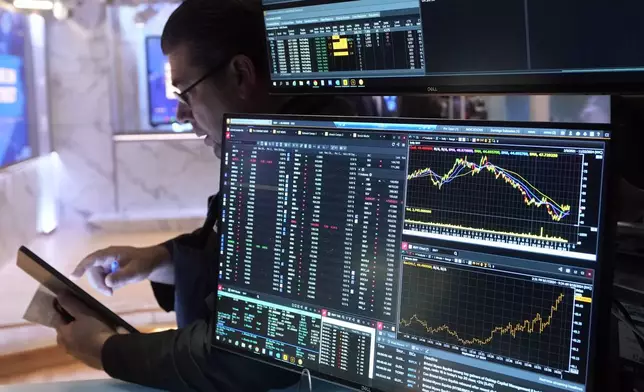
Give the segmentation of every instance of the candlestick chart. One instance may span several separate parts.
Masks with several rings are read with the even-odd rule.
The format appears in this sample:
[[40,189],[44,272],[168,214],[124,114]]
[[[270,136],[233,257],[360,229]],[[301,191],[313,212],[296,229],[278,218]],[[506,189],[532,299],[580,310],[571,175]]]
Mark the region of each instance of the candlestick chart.
[[581,197],[583,157],[577,154],[545,153],[541,151],[513,150],[437,148],[433,146],[412,146],[410,150],[410,161],[408,173],[406,228],[413,231],[440,233],[448,236],[466,232],[468,236],[526,243],[537,243],[563,247],[572,246],[577,243],[578,221]]

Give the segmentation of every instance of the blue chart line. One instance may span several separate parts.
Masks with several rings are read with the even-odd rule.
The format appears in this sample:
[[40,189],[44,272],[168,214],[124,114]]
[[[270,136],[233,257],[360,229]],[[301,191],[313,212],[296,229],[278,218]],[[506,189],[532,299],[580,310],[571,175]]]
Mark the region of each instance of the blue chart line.
[[527,180],[517,173],[495,165],[488,161],[487,155],[482,157],[479,164],[468,161],[467,156],[463,158],[457,158],[452,168],[445,175],[440,175],[429,168],[420,169],[415,171],[408,175],[408,180],[427,177],[431,180],[432,184],[440,189],[446,184],[448,184],[458,178],[469,174],[474,175],[479,173],[484,170],[493,174],[496,179],[501,179],[520,192],[526,205],[538,207],[545,206],[546,209],[552,220],[559,222],[570,214],[571,205],[561,205],[535,187]]

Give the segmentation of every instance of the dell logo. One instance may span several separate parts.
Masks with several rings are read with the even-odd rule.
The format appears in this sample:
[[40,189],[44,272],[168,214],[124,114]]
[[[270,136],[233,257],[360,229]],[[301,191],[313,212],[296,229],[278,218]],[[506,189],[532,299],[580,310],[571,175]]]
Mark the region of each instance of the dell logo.
[[438,88],[437,87],[433,87],[429,86],[431,87],[427,87],[427,92],[438,92]]

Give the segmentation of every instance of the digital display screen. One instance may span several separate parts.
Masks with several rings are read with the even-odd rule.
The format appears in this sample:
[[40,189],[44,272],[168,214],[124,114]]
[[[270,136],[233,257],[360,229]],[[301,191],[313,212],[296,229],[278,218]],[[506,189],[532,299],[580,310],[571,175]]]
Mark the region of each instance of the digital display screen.
[[27,23],[27,18],[24,14],[16,13],[0,8],[0,167],[11,165],[32,157],[32,149],[30,145],[27,90],[27,71],[25,62],[26,46],[28,30]]
[[378,0],[263,0],[272,92],[288,94],[300,93],[359,94],[384,95],[410,93],[547,93],[568,92],[608,94],[644,91],[644,26],[638,18],[644,13],[644,2],[623,1],[616,5],[614,1],[556,0],[408,0],[400,1]]
[[600,290],[597,277],[604,262],[601,258],[606,162],[611,133],[598,126],[528,123],[513,125],[507,123],[368,119],[238,115],[227,117],[222,163],[220,249],[216,337],[216,345],[297,370],[306,367],[317,375],[362,390],[395,391],[590,391],[596,326]]
[[170,65],[168,59],[163,53],[161,47],[161,39],[158,37],[146,37],[146,52],[149,106],[149,121],[152,126],[169,125],[176,122],[176,110],[178,102],[173,93],[173,87],[171,81]]

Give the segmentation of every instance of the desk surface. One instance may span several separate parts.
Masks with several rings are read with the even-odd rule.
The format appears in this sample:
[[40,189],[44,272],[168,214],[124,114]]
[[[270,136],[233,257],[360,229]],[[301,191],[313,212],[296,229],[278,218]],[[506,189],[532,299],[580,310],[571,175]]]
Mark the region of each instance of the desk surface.
[[109,379],[107,380],[101,380],[73,382],[37,384],[13,385],[0,386],[0,392],[84,392],[90,390],[100,392],[157,392],[158,390],[143,387],[114,380]]

